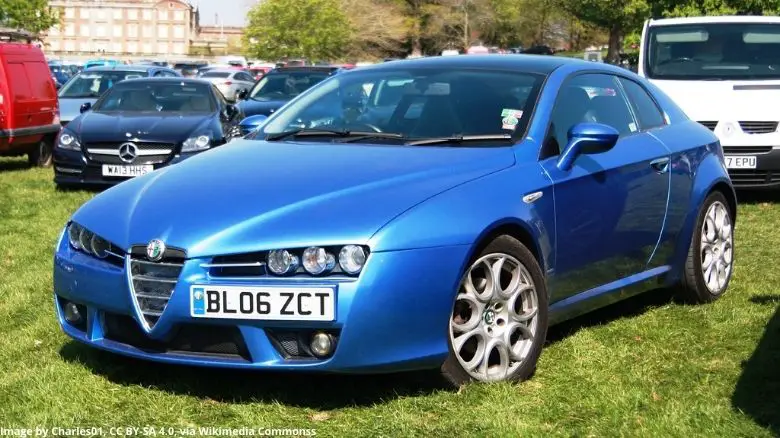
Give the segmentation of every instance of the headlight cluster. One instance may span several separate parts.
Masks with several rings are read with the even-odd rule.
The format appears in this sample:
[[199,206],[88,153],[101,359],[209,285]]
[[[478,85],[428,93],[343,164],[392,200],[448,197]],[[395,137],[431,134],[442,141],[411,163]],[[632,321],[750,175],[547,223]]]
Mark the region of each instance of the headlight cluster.
[[70,245],[75,249],[89,254],[101,259],[104,259],[111,253],[117,254],[117,249],[113,247],[111,243],[93,233],[77,223],[73,222],[68,226],[67,234]]
[[205,135],[201,135],[199,136],[190,138],[185,141],[182,146],[182,152],[196,152],[206,150],[210,148],[211,144],[211,140],[209,136]]
[[81,145],[74,133],[64,129],[60,134],[57,139],[57,147],[62,149],[73,150],[81,150]]
[[368,252],[366,248],[356,245],[348,245],[338,248],[309,247],[302,250],[271,250],[267,256],[267,267],[274,275],[288,275],[296,272],[302,266],[305,271],[312,275],[321,275],[331,273],[336,269],[337,265],[341,272],[350,275],[356,275],[360,273],[368,257]]

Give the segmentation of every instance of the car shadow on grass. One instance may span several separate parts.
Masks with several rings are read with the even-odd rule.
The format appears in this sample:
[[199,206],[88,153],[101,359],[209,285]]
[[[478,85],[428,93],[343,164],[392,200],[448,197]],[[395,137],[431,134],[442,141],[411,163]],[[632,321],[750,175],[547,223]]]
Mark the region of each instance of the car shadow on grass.
[[0,160],[0,173],[13,172],[26,171],[32,168],[31,167],[26,159],[12,159],[4,158]]
[[737,190],[737,203],[740,205],[744,204],[747,205],[753,204],[772,203],[780,202],[780,190],[765,190],[753,191]]
[[750,358],[742,363],[742,371],[732,397],[732,406],[737,410],[750,417],[758,424],[769,429],[776,436],[780,436],[780,306],[780,294],[754,296],[749,300],[756,305],[771,306],[778,307],[766,326],[763,336]]
[[368,406],[401,397],[429,395],[436,391],[448,389],[436,371],[409,372],[392,374],[358,375],[308,373],[289,373],[193,367],[149,362],[126,357],[91,348],[75,341],[70,341],[61,348],[60,355],[66,361],[81,364],[112,382],[123,385],[137,385],[162,391],[226,403],[280,403],[289,406],[328,410],[352,406]]

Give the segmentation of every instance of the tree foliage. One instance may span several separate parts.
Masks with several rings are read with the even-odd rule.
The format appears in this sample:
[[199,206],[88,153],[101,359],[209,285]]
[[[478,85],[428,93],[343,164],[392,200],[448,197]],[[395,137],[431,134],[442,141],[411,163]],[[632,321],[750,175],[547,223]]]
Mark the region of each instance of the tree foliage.
[[261,2],[250,11],[244,37],[248,53],[253,56],[266,59],[277,59],[285,57],[302,57],[315,60],[326,60],[340,57],[346,49],[350,39],[350,23],[343,9],[340,0],[266,0]]
[[0,0],[0,26],[21,29],[34,33],[39,33],[49,29],[53,26],[60,23],[59,12],[50,7],[48,0]]

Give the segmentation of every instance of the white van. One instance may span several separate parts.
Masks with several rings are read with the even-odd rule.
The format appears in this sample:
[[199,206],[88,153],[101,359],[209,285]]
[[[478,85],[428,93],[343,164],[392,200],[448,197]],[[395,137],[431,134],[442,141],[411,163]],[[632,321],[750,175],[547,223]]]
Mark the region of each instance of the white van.
[[712,129],[723,145],[731,178],[736,187],[749,188],[780,188],[780,38],[780,17],[736,16],[719,16],[650,20],[645,23],[642,36],[638,72],[664,91],[678,103],[690,118]]

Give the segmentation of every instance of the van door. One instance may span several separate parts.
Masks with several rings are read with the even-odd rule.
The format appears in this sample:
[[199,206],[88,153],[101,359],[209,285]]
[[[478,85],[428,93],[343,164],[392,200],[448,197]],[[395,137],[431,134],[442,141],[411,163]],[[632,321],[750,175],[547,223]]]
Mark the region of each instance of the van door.
[[27,79],[31,94],[31,105],[28,118],[32,126],[42,127],[53,124],[57,108],[57,97],[50,70],[46,63],[39,61],[25,61],[24,66],[27,75]]
[[15,131],[33,126],[31,114],[34,104],[34,100],[23,61],[13,60],[8,60],[7,65],[8,86],[10,93],[10,104],[13,105],[12,118],[9,128]]

